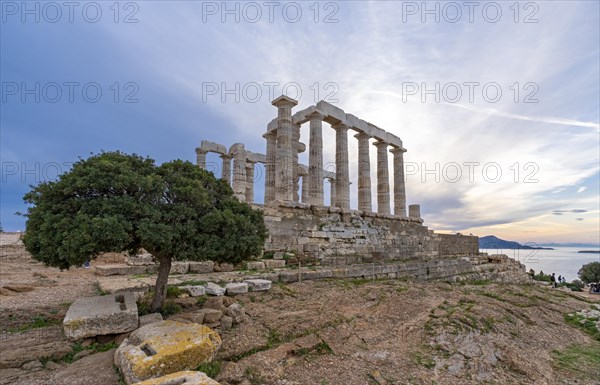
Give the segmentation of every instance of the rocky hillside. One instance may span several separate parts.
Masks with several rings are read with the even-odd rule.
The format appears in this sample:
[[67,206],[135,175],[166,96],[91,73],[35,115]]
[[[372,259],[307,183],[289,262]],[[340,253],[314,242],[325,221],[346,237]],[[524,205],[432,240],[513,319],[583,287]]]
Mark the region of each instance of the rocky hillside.
[[[302,385],[499,384],[582,384],[597,385],[600,372],[599,297],[583,293],[579,294],[532,284],[502,284],[484,280],[461,282],[352,279],[325,279],[274,285],[270,291],[238,295],[234,299],[245,308],[246,320],[228,330],[219,330],[223,343],[214,362],[200,368],[223,385]],[[6,290],[0,292],[0,384],[33,385],[79,385],[85,372],[85,384],[120,385],[120,378],[113,368],[114,349],[120,341],[110,337],[73,345],[64,338],[60,324],[70,302],[78,297],[98,294],[98,277],[83,269],[60,272],[16,255],[1,260],[0,282]],[[193,319],[185,314],[198,312],[203,305],[200,301],[169,317]]]

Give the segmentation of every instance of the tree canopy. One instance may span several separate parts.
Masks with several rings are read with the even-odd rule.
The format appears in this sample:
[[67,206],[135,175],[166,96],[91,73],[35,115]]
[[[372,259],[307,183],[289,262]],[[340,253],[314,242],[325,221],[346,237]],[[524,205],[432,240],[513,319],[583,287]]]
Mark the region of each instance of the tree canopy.
[[133,254],[144,248],[160,262],[162,271],[167,264],[170,270],[171,260],[186,260],[197,261],[210,259],[219,262],[239,262],[261,252],[267,233],[261,213],[236,199],[228,183],[186,161],[176,160],[157,166],[153,159],[116,152],[104,152],[75,163],[70,171],[60,176],[57,180],[40,183],[24,196],[24,200],[31,205],[28,209],[26,231],[22,241],[34,258],[48,265],[62,269],[79,266],[105,252],[128,252]]
[[585,284],[593,282],[600,282],[600,262],[592,262],[582,266],[578,273],[579,277]]

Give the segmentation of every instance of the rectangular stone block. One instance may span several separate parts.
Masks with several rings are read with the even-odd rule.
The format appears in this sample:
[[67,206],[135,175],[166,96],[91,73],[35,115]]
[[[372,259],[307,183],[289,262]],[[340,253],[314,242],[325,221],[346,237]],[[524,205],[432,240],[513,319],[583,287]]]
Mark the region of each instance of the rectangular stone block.
[[82,339],[99,335],[116,334],[132,331],[138,327],[138,310],[134,295],[130,291],[125,293],[112,295],[81,298],[75,301],[69,308],[63,322],[63,328],[68,339],[75,340]]
[[187,274],[189,269],[189,263],[187,262],[172,262],[170,273],[171,274]]
[[206,290],[204,286],[196,285],[192,286],[184,286],[178,287],[181,289],[186,291],[192,297],[198,297],[204,295],[205,295]]
[[217,296],[221,296],[225,294],[226,290],[226,289],[217,284],[216,284],[212,282],[208,282],[205,287],[205,290],[206,294]]
[[266,291],[271,289],[272,282],[268,280],[256,279],[249,279],[251,280],[246,280],[243,282],[247,283],[250,291]]
[[102,265],[100,266],[95,266],[94,269],[96,275],[100,276],[123,275],[133,275],[146,274],[151,266],[143,266],[139,265],[135,266],[125,265]]
[[286,264],[286,261],[282,259],[276,259],[278,260],[272,259],[274,260],[263,260],[265,267],[268,269],[284,268]]
[[195,262],[191,261],[190,263],[189,261],[189,273],[200,274],[212,273],[214,270],[214,265],[215,265],[213,261],[207,261]]
[[265,268],[265,263],[260,261],[250,261],[246,263],[246,269],[251,270],[264,270]]
[[248,292],[248,284],[246,283],[228,283],[226,286],[226,291],[227,295],[231,295],[244,294]]

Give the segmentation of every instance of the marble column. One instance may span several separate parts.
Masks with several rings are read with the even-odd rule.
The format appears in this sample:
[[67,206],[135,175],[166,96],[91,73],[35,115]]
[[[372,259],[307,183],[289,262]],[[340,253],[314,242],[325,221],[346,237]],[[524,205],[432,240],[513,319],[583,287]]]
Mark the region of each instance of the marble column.
[[313,205],[324,205],[323,176],[323,150],[322,123],[323,115],[317,112],[313,112],[309,117],[310,121],[309,157],[309,176],[307,181],[303,180],[303,184],[308,181],[309,199],[309,203]]
[[293,201],[293,179],[294,171],[292,166],[293,162],[293,153],[292,149],[293,141],[293,137],[292,116],[291,111],[293,106],[297,105],[297,101],[283,95],[273,101],[272,104],[278,108],[277,148],[276,155],[276,177],[275,181],[276,191],[275,190],[276,199],[282,201]]
[[262,136],[267,140],[266,153],[265,174],[265,194],[264,199],[265,205],[275,200],[275,167],[277,146],[276,141],[276,132],[271,131]]
[[221,178],[225,180],[231,187],[231,162],[232,156],[231,156],[227,154],[222,154],[220,157],[222,158],[223,162]]
[[195,148],[196,154],[196,160],[197,166],[201,169],[206,170],[206,157],[207,151],[203,149],[199,148]]
[[419,204],[415,204],[413,205],[409,205],[409,217],[417,219],[421,219],[420,206]]
[[377,148],[377,196],[378,208],[377,212],[380,214],[390,214],[390,196],[389,181],[388,158],[388,143],[379,141],[374,144]]
[[293,180],[292,187],[293,199],[296,203],[300,200],[299,191],[299,179],[300,179],[298,167],[299,162],[300,142],[300,124],[292,124],[292,169],[293,171],[292,176]]
[[394,174],[394,216],[406,217],[406,198],[405,181],[404,166],[403,155],[406,149],[397,147],[390,150],[394,156],[393,158]]
[[309,179],[309,175],[307,174],[301,174],[302,181],[302,185],[301,202],[306,204],[310,204],[310,196]]
[[234,194],[238,199],[239,201],[244,202],[246,201],[246,155],[245,150],[240,148],[234,157],[233,166],[234,164],[233,185]]
[[336,193],[336,183],[335,178],[327,178],[330,184],[330,205],[331,207],[335,207]]
[[371,186],[370,163],[369,142],[370,136],[362,132],[354,136],[358,139],[359,148],[358,155],[358,209],[362,211],[372,212]]
[[247,162],[246,165],[246,189],[245,194],[247,203],[251,203],[254,202],[254,174],[255,162]]
[[348,142],[348,131],[349,127],[343,124],[337,124],[331,127],[336,130],[336,195],[335,206],[347,210],[350,208],[349,201],[349,175]]

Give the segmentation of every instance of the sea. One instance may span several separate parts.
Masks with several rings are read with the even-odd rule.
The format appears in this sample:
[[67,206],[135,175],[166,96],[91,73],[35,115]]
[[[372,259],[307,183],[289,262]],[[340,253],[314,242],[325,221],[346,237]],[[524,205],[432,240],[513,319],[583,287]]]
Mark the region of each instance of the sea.
[[524,264],[528,272],[532,268],[537,275],[541,270],[546,274],[550,274],[555,273],[556,277],[560,275],[565,277],[568,282],[578,278],[577,274],[580,268],[584,265],[591,262],[600,262],[600,254],[584,253],[578,253],[578,251],[591,250],[599,250],[595,248],[553,247],[554,250],[494,249],[481,249],[480,252],[484,252],[490,254],[505,254],[514,259]]

